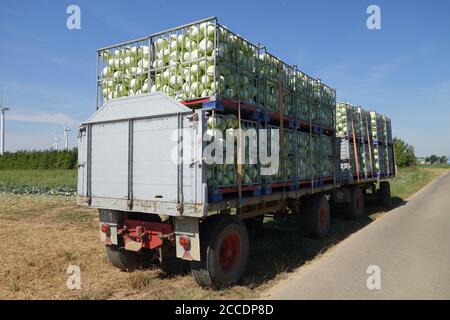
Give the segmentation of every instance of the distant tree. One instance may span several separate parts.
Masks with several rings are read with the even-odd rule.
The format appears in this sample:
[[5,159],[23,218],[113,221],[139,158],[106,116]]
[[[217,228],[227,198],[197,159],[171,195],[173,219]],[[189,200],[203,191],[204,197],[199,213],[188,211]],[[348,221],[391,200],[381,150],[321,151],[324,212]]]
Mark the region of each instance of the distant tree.
[[439,160],[440,164],[446,164],[448,160],[448,158],[446,156],[442,156]]
[[7,152],[2,156],[0,156],[0,169],[72,169],[76,168],[77,160],[77,149],[57,151],[55,150],[31,151],[18,151],[13,153]]
[[430,158],[428,157],[425,158],[425,163],[429,163],[430,162]]
[[406,142],[399,138],[394,138],[394,145],[396,157],[396,162],[397,166],[402,167],[407,167],[415,165],[417,160],[415,154],[414,147],[406,143]]
[[435,155],[434,154],[430,156],[429,159],[431,161],[428,161],[432,164],[434,164],[438,162],[439,160],[439,158]]

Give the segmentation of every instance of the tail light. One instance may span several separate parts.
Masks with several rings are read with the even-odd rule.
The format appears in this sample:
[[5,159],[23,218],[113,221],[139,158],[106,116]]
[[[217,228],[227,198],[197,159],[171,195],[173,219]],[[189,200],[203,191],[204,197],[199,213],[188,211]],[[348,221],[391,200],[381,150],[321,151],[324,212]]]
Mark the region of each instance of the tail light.
[[190,241],[189,237],[185,236],[180,236],[179,239],[179,243],[185,250],[189,250],[190,248]]
[[106,234],[109,234],[110,232],[110,228],[107,224],[103,223],[101,226],[101,231]]

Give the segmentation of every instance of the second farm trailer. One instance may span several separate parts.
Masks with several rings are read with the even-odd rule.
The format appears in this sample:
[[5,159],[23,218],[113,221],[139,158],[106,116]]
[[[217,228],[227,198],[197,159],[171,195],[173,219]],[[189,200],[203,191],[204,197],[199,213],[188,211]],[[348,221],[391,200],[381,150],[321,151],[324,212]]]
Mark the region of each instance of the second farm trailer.
[[[389,180],[396,174],[390,119],[343,102],[336,106],[336,93],[334,89],[274,56],[266,49],[252,43],[219,24],[216,18],[208,18],[138,39],[98,50],[97,111],[79,127],[78,204],[99,209],[101,238],[105,245],[109,261],[118,268],[129,271],[156,263],[168,270],[180,259],[189,261],[194,278],[201,286],[222,287],[238,282],[246,267],[250,248],[246,222],[259,223],[268,215],[300,215],[306,236],[321,238],[328,234],[330,225],[330,202],[344,205],[346,215],[353,218],[364,215],[364,193],[368,190],[377,193],[382,203],[389,204],[390,195]],[[214,150],[214,162],[207,161],[207,146],[211,143],[225,141],[225,136],[234,134],[236,138],[231,140],[232,156]],[[263,162],[262,154],[271,156],[271,163]],[[268,171],[271,164],[277,169],[272,172]]]

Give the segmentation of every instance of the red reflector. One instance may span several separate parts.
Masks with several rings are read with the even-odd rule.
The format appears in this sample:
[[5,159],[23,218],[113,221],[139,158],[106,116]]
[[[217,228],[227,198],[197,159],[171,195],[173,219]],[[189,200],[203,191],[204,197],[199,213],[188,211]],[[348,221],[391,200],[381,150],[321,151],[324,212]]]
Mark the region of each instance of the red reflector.
[[190,241],[189,237],[185,236],[181,236],[179,239],[179,244],[185,248],[189,247],[190,243]]
[[109,233],[110,229],[108,225],[106,224],[102,224],[101,227],[101,231],[106,234]]

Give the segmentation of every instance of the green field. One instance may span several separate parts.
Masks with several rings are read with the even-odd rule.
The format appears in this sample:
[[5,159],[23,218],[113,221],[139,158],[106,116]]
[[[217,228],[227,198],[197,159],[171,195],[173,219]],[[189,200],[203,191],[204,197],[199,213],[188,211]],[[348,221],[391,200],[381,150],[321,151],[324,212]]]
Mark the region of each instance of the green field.
[[64,195],[73,194],[76,189],[77,170],[71,170],[58,169],[48,170],[18,170],[0,170],[0,191],[5,192],[28,194],[60,194]]

